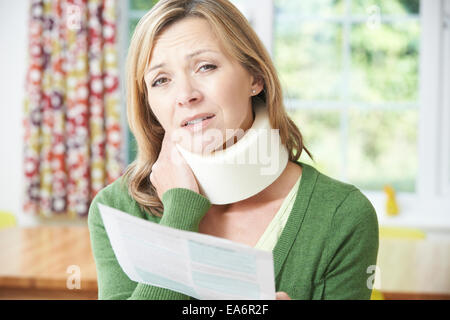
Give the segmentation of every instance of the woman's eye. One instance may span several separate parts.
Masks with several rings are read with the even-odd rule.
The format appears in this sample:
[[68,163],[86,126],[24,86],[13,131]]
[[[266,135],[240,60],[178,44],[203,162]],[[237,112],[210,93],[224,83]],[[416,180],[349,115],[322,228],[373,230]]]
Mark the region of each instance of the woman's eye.
[[159,86],[160,84],[164,84],[159,81],[163,80],[168,78],[163,78],[165,77],[157,79],[154,83],[153,81],[152,87]]
[[208,70],[217,68],[215,65],[211,64],[208,64],[201,66],[200,69],[206,68]]
[[[163,77],[156,80],[152,83],[152,87],[156,87],[162,85],[166,82],[167,82],[167,78]],[[198,69],[202,69],[205,71],[212,70],[217,68],[218,67],[212,64],[207,64],[202,66]]]

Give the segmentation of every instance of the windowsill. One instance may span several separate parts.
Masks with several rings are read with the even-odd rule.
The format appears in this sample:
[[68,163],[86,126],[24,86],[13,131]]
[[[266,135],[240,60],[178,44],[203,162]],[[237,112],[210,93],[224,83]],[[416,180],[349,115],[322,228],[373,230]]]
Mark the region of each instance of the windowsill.
[[361,190],[371,202],[377,213],[379,225],[383,227],[398,227],[417,228],[426,231],[450,232],[450,211],[448,207],[448,203],[443,204],[443,201],[438,199],[433,201],[429,200],[426,204],[425,201],[420,201],[415,194],[400,193],[395,196],[399,207],[399,213],[395,216],[387,216],[385,208],[386,197],[384,193],[364,191]]
[[385,227],[406,227],[422,229],[433,231],[450,231],[450,223],[449,218],[442,215],[438,215],[436,214],[424,217],[416,214],[404,214],[397,216],[392,217],[388,216],[381,216],[378,214],[379,225]]
[[16,217],[18,226],[23,227],[51,226],[87,226],[87,218],[79,218],[73,219],[65,217],[59,217],[57,216],[49,218],[45,218],[40,216],[31,216],[25,213],[21,213]]

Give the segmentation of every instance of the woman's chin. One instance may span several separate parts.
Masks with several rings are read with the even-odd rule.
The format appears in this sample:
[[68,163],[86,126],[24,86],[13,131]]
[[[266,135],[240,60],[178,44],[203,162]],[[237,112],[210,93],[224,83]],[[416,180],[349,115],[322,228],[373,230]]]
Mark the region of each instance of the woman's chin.
[[237,142],[246,133],[241,129],[228,129],[224,130],[215,127],[193,133],[186,130],[178,131],[181,135],[179,145],[184,149],[197,154],[209,155],[219,151],[224,150]]

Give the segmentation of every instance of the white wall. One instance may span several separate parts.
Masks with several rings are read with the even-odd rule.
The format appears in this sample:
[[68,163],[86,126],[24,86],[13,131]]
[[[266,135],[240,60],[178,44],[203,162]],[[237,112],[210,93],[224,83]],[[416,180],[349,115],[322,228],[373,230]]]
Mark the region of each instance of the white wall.
[[10,211],[17,215],[21,210],[22,163],[22,139],[23,131],[21,122],[22,118],[23,105],[26,58],[28,11],[28,0],[13,1],[7,0],[0,0],[0,38],[1,42],[0,57],[0,159],[0,210]]

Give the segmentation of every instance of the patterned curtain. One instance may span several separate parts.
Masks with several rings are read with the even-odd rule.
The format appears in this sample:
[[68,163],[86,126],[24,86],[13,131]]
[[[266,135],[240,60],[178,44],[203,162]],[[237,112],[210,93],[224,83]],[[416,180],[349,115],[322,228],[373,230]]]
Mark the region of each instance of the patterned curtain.
[[124,163],[121,152],[121,134],[119,110],[118,68],[116,46],[116,0],[31,0],[29,25],[28,64],[25,89],[24,120],[24,164],[25,184],[23,209],[27,213],[37,216],[48,217],[63,216],[73,218],[86,217],[91,200],[99,190],[119,177],[122,173]]

